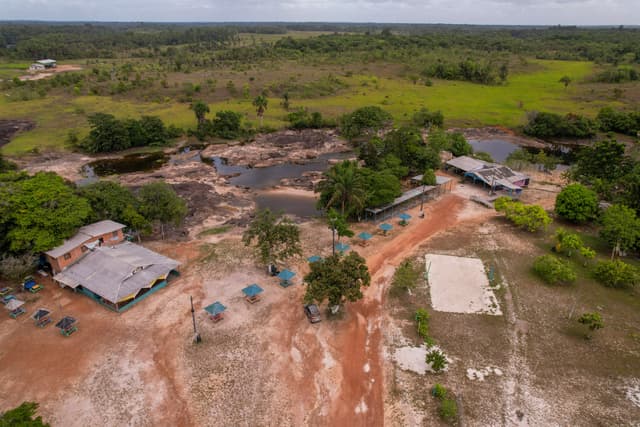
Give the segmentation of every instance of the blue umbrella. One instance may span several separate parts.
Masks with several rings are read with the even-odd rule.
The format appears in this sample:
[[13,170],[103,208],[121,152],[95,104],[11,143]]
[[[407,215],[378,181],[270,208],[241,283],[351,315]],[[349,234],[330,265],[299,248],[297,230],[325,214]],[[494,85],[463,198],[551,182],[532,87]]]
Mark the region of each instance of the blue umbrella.
[[309,256],[308,261],[311,263],[317,262],[323,259],[321,257],[317,255],[314,255],[310,257]]
[[387,223],[384,223],[379,226],[380,230],[381,228],[386,234],[386,232],[391,230],[393,227],[392,225]]
[[369,240],[373,237],[372,234],[371,234],[367,232],[362,232],[357,236],[364,240]]
[[205,311],[209,313],[213,316],[215,316],[225,311],[226,307],[218,301],[217,301],[212,304],[204,308]]
[[344,243],[339,242],[335,245],[335,249],[339,251],[340,252],[344,252],[348,250],[349,250],[350,246],[349,245]]
[[397,216],[401,219],[401,220],[406,221],[410,219],[411,219],[411,215],[410,215],[406,213],[402,213]]
[[278,276],[279,278],[285,281],[288,281],[294,277],[297,274],[287,269],[286,269],[282,271],[278,274]]
[[241,290],[248,297],[253,297],[257,295],[262,292],[264,292],[262,288],[256,284],[252,284]]

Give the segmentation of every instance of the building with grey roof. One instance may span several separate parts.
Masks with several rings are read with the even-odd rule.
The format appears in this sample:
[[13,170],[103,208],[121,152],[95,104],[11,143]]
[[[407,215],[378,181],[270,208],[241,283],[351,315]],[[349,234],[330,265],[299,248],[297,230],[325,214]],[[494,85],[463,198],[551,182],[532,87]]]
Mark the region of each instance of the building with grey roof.
[[472,179],[474,183],[481,182],[485,187],[489,187],[491,191],[504,190],[511,195],[517,195],[521,193],[522,189],[528,185],[531,177],[513,170],[506,166],[495,163],[486,162],[466,156],[461,156],[445,162],[448,169],[453,169],[463,174],[463,176]]
[[167,284],[171,273],[177,274],[176,270],[180,263],[143,247],[129,242],[124,242],[113,246],[97,246],[92,249],[83,257],[54,276],[54,280],[61,285],[80,291],[102,304],[117,311],[121,311],[129,307]]

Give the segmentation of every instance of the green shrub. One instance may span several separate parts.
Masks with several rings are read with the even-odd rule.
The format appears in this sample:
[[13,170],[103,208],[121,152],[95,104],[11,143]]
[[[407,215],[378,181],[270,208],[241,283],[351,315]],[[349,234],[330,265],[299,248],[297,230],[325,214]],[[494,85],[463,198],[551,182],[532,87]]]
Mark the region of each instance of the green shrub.
[[437,349],[433,349],[427,353],[425,359],[428,364],[430,364],[434,372],[438,373],[444,370],[448,364],[448,362],[445,356],[441,351]]
[[596,193],[581,184],[571,184],[564,188],[557,196],[555,204],[555,212],[561,217],[575,223],[583,223],[595,219],[598,212],[598,199]]
[[436,383],[433,387],[431,392],[434,397],[441,400],[445,399],[447,396],[447,390],[445,387],[438,383]]
[[576,273],[568,263],[552,255],[544,255],[539,257],[534,261],[533,270],[542,280],[549,284],[566,284],[574,282],[576,279]]
[[400,264],[400,266],[396,270],[392,282],[392,289],[400,291],[404,291],[415,288],[420,277],[420,270],[416,267],[412,261],[408,260]]
[[502,196],[495,200],[494,205],[495,210],[499,212],[504,212],[506,218],[519,227],[524,228],[531,232],[535,232],[541,229],[545,229],[550,224],[552,220],[543,208],[538,205],[525,205],[518,201],[513,201],[510,197]]
[[438,410],[438,413],[441,419],[448,423],[453,423],[457,420],[458,414],[458,409],[456,401],[454,399],[446,398],[441,401],[440,406]]
[[618,260],[612,261],[599,261],[594,269],[594,275],[596,279],[606,287],[621,288],[627,288],[636,285],[640,280],[640,273],[636,267]]

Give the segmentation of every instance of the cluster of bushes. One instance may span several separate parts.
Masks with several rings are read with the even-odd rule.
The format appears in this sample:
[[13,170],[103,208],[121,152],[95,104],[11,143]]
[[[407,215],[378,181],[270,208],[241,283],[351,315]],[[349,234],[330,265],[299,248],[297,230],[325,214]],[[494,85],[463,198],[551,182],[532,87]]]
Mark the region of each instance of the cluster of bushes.
[[399,293],[408,291],[414,289],[416,286],[420,277],[421,270],[412,260],[406,260],[397,267],[392,281],[391,288],[395,293]]
[[461,132],[446,132],[441,129],[435,129],[429,133],[429,146],[437,152],[444,151],[450,151],[455,157],[469,155],[473,154],[473,149]]
[[558,114],[546,112],[533,112],[530,116],[527,124],[524,128],[524,133],[528,135],[544,139],[547,138],[586,138],[595,135],[598,127],[596,122],[588,118],[581,115],[570,113],[564,116]]
[[507,64],[502,64],[498,69],[492,62],[482,62],[468,59],[460,62],[446,62],[438,61],[437,63],[431,64],[423,70],[422,74],[426,77],[438,78],[448,80],[459,80],[490,85],[505,81],[508,75],[508,68]]
[[545,229],[552,221],[546,211],[540,205],[526,205],[518,201],[514,201],[510,197],[502,196],[495,200],[494,205],[496,211],[504,213],[506,218],[519,227],[524,228],[531,232],[535,232],[541,229]]
[[339,124],[342,135],[349,139],[353,139],[362,136],[373,134],[391,123],[392,117],[389,113],[377,106],[367,106],[358,109],[348,114],[343,115],[339,120]]
[[442,420],[450,424],[454,424],[457,420],[458,416],[458,409],[455,397],[451,396],[449,391],[445,387],[440,384],[436,383],[433,387],[431,391],[433,397],[439,400],[438,414]]
[[576,273],[568,262],[561,259],[553,255],[542,255],[534,260],[533,269],[534,273],[540,277],[545,282],[552,285],[574,283],[577,277]]
[[448,361],[445,355],[442,351],[435,347],[435,342],[429,334],[429,324],[430,316],[425,309],[418,309],[414,315],[418,335],[423,339],[427,352],[425,358],[425,362],[430,365],[434,373],[440,373],[447,367]]
[[414,113],[412,117],[412,121],[415,126],[427,128],[435,127],[442,128],[444,124],[444,118],[443,114],[440,110],[434,111],[429,111],[429,108],[424,107]]
[[71,236],[83,225],[105,219],[111,219],[126,224],[139,234],[150,232],[152,223],[159,223],[163,232],[165,224],[181,222],[187,211],[186,204],[166,183],[153,183],[142,186],[136,193],[114,182],[102,181],[77,190],[53,172],[41,172],[29,177],[26,173],[12,172],[0,173],[0,198],[3,202],[0,206],[0,252],[5,254],[0,264],[0,274],[10,277],[23,275],[25,268],[33,267],[33,254],[46,251],[58,245]]
[[623,111],[617,111],[610,107],[605,107],[600,110],[597,116],[597,120],[599,121],[601,130],[607,132],[616,132],[628,135],[635,136],[640,132],[640,111],[625,112]]
[[636,69],[628,67],[618,67],[605,70],[597,74],[594,80],[598,82],[609,83],[619,83],[636,81],[640,79],[640,73]]
[[317,129],[335,126],[335,122],[324,119],[320,112],[311,112],[311,114],[307,108],[300,108],[287,115],[287,119],[290,123],[290,128],[298,130],[305,129]]
[[155,116],[142,116],[139,120],[133,119],[117,119],[114,115],[103,113],[96,113],[87,117],[91,127],[88,137],[77,143],[80,148],[91,153],[120,151],[133,147],[166,145],[170,138],[176,138],[182,134],[182,130],[173,126],[166,127],[160,118]]
[[199,122],[195,131],[189,131],[189,134],[195,136],[200,140],[204,140],[208,137],[216,137],[226,139],[232,139],[245,138],[251,136],[254,132],[249,128],[242,125],[243,114],[229,110],[217,111],[214,119],[204,119]]

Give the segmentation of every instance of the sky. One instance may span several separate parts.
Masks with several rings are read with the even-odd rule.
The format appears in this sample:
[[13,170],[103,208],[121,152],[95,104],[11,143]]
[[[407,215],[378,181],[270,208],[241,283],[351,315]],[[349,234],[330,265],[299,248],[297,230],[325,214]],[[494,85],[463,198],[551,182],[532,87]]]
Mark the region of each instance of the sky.
[[640,0],[0,0],[0,19],[84,21],[146,21],[224,22],[279,21],[417,23],[485,24],[522,25],[640,25]]

